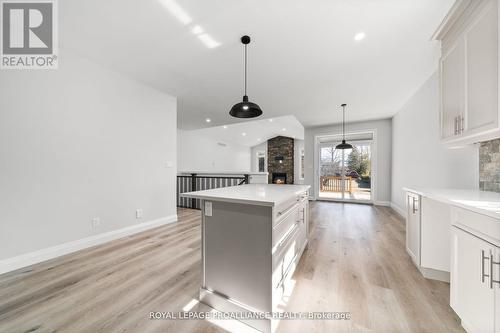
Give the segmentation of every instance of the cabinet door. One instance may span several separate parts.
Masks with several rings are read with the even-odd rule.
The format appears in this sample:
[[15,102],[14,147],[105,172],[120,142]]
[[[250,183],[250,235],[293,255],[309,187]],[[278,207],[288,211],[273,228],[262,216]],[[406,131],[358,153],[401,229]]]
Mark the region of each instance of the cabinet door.
[[[500,284],[496,284],[494,287],[495,289],[494,293],[495,293],[495,326],[495,333],[500,333]],[[493,277],[494,276],[495,280],[500,281],[500,265],[495,265]],[[500,262],[500,248],[496,248],[496,252],[495,259],[496,257],[496,262]]]
[[406,235],[406,245],[407,251],[416,265],[420,267],[420,217],[419,196],[415,194],[409,193],[407,195],[407,212]]
[[297,248],[297,254],[298,252],[299,254],[308,238],[308,219],[307,217],[308,213],[307,209],[308,205],[308,203],[307,199],[302,201],[299,207],[298,216],[298,221],[300,230],[300,234],[298,239]]
[[498,36],[497,11],[495,1],[490,0],[488,5],[482,10],[477,19],[466,34],[467,70],[467,112],[466,116],[467,132],[475,132],[497,126],[498,118]]
[[441,59],[441,132],[442,138],[450,137],[456,134],[457,125],[456,118],[464,115],[465,107],[465,49],[464,40],[460,39]]
[[456,227],[452,227],[452,253],[450,295],[450,304],[461,319],[463,327],[469,332],[494,332],[494,318],[495,314],[494,305],[494,299],[495,295],[494,290],[490,288],[490,279],[484,275],[490,275],[489,255],[494,252],[494,247],[488,243]]
[[450,272],[450,234],[451,222],[450,205],[427,198],[421,197],[421,250],[420,259],[422,267],[446,272]]

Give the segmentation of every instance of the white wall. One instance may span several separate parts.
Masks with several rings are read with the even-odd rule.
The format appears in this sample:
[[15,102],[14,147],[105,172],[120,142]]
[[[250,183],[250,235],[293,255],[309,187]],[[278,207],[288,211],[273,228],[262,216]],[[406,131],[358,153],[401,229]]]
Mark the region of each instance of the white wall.
[[[175,218],[176,130],[176,99],[170,96],[124,77],[81,58],[65,50],[61,50],[59,70],[50,71],[41,70],[25,71],[0,71],[0,204],[0,260],[71,241],[165,217]],[[91,227],[92,217],[100,217],[102,225],[94,231]],[[136,208],[143,208],[144,218],[135,219]]]
[[251,151],[250,147],[245,146],[223,141],[219,141],[209,136],[205,135],[199,130],[182,130],[178,129],[178,158],[179,162],[178,167],[179,172],[186,171],[232,172],[238,172],[251,171]]
[[[373,180],[375,188],[374,197],[375,204],[389,204],[391,199],[391,166],[392,132],[391,119],[378,120],[354,123],[347,123],[347,132],[373,131],[377,132],[372,154],[376,156],[376,164],[371,171],[375,173]],[[305,128],[305,179],[304,183],[310,185],[314,188],[317,181],[315,174],[315,170],[318,164],[315,160],[315,135],[336,134],[342,133],[342,124],[335,125]]]
[[408,101],[393,118],[392,200],[392,204],[401,210],[406,206],[402,187],[455,188],[478,188],[479,166],[478,149],[475,145],[461,149],[446,149],[439,143],[439,81],[438,74],[434,73],[428,80]]
[[254,172],[258,172],[258,153],[264,153],[265,157],[264,172],[267,172],[267,141],[253,147],[251,147],[251,171]]

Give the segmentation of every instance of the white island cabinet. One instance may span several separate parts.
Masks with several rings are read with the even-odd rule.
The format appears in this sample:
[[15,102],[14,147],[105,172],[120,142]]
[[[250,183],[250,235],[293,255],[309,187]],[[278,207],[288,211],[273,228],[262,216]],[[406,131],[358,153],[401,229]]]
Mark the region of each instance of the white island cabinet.
[[[221,312],[248,313],[262,314],[280,310],[279,306],[292,291],[291,277],[308,241],[308,191],[310,186],[298,185],[251,184],[210,190],[184,193],[183,196],[202,200],[202,281],[200,289],[200,301]],[[263,332],[274,332],[278,321],[267,319],[241,319],[247,324]]]

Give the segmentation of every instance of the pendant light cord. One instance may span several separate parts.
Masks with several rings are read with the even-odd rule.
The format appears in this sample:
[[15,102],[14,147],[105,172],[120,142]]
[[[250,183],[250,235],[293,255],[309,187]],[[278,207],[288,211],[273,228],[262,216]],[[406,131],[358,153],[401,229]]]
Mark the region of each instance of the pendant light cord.
[[343,106],[343,141],[345,141],[345,106]]
[[244,59],[245,57],[244,66],[244,83],[245,97],[247,94],[247,46],[245,43],[244,48]]

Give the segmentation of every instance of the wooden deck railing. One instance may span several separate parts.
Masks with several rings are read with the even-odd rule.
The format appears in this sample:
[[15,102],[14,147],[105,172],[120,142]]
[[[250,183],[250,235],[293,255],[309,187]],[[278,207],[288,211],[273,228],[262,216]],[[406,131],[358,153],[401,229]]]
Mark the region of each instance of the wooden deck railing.
[[[351,193],[352,189],[352,177],[347,177],[347,176],[343,178],[339,176],[320,176],[320,192],[340,192],[345,191]],[[344,181],[344,187],[343,183]]]

